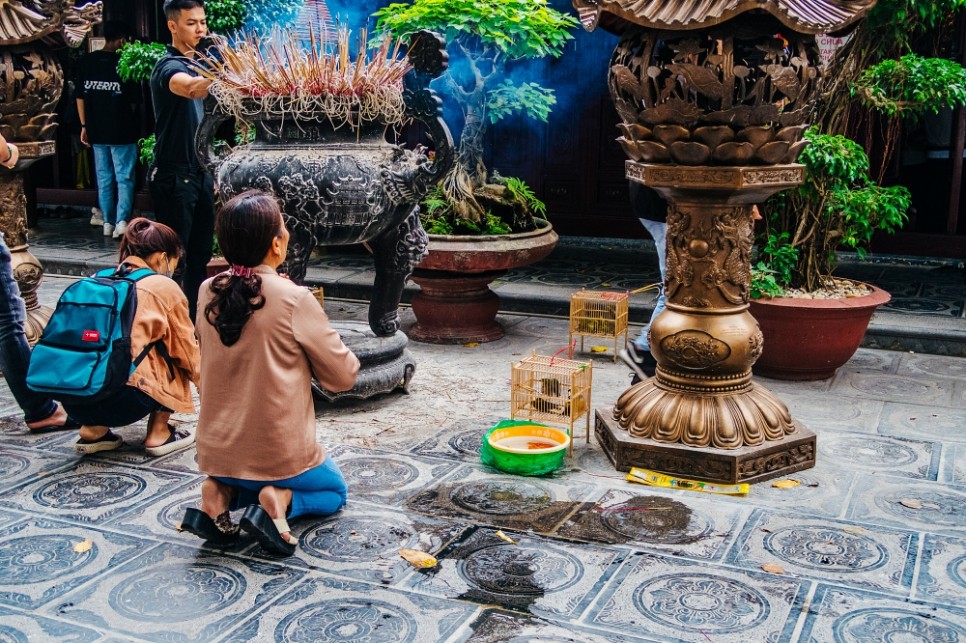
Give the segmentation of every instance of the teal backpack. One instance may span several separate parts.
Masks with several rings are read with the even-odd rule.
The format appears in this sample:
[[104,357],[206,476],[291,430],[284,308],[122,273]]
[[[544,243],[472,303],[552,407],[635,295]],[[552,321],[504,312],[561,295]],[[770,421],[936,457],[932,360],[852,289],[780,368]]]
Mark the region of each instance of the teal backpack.
[[116,269],[105,269],[74,283],[63,292],[41,338],[32,351],[26,382],[31,391],[47,394],[60,401],[77,404],[86,404],[100,402],[125,386],[131,374],[153,347],[165,358],[173,378],[173,368],[165,346],[160,340],[149,344],[132,361],[131,348],[131,330],[137,306],[136,282],[156,272],[146,268],[132,270],[123,264]]

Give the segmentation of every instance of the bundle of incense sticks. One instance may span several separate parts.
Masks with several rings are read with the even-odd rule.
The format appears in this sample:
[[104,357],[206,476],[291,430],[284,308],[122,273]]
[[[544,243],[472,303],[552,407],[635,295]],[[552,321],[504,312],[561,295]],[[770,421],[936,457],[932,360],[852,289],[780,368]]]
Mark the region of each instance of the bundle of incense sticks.
[[387,37],[368,55],[368,32],[364,29],[359,31],[355,61],[351,54],[351,32],[342,26],[338,29],[335,43],[328,42],[324,36],[320,39],[310,30],[309,42],[300,41],[294,32],[273,31],[268,38],[245,35],[232,42],[222,42],[217,45],[217,54],[202,55],[206,68],[202,72],[222,87],[250,97],[277,96],[360,96],[375,93],[386,87],[401,87],[402,79],[411,67],[407,59],[399,57],[401,41],[392,42]]

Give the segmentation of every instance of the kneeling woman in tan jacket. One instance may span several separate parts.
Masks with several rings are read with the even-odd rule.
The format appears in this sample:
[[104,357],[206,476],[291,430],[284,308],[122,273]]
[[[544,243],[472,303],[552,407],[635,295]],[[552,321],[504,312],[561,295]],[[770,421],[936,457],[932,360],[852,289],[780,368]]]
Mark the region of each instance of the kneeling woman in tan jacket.
[[198,465],[209,476],[202,485],[201,511],[188,508],[181,527],[215,544],[227,544],[237,537],[238,527],[232,524],[228,511],[247,506],[240,527],[253,534],[267,551],[290,556],[297,544],[285,519],[306,515],[324,515],[336,512],[346,503],[347,487],[338,467],[316,441],[316,426],[311,384],[313,374],[322,386],[333,391],[349,390],[355,382],[360,363],[331,326],[321,306],[308,290],[277,274],[276,269],[285,260],[289,235],[274,197],[252,190],[232,198],[218,212],[215,233],[231,269],[203,283],[199,295],[197,332],[201,351],[202,388],[197,436]]

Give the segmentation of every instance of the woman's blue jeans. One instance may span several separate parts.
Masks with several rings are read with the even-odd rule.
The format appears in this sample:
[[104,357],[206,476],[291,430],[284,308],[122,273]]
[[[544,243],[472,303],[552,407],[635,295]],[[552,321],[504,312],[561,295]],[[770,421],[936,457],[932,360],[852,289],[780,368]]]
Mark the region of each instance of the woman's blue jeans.
[[648,323],[643,327],[639,336],[634,341],[634,345],[643,350],[649,350],[648,334],[651,323],[666,309],[666,299],[664,289],[664,284],[666,276],[666,223],[653,221],[641,218],[640,221],[654,240],[658,256],[660,273],[662,282],[660,292],[656,301],[654,309]]
[[321,464],[294,477],[272,481],[254,481],[242,479],[212,476],[216,481],[238,489],[238,493],[231,503],[231,511],[258,503],[258,495],[262,488],[268,486],[291,489],[293,493],[291,507],[287,514],[287,518],[294,518],[304,515],[328,515],[336,512],[346,504],[348,488],[339,467],[331,457],[327,456]]
[[25,423],[35,422],[51,416],[56,410],[56,403],[47,396],[36,393],[26,387],[26,378],[30,355],[30,350],[26,337],[24,327],[26,316],[25,306],[12,270],[10,251],[0,233],[0,368],[15,399],[23,411]]

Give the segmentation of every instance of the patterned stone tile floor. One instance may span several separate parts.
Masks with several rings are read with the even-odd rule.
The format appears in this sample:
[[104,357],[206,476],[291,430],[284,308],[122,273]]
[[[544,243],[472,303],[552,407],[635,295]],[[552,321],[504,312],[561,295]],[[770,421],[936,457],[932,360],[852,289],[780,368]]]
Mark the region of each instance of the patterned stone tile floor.
[[[143,423],[119,430],[128,443],[118,452],[80,458],[71,448],[75,435],[27,435],[6,385],[0,388],[0,641],[459,641],[701,642],[966,641],[966,358],[862,349],[832,380],[799,384],[762,379],[819,437],[818,466],[788,477],[802,484],[789,490],[758,483],[745,498],[646,487],[626,482],[578,425],[574,455],[551,477],[519,478],[487,469],[478,462],[482,432],[508,414],[510,363],[534,351],[553,351],[567,343],[563,319],[504,314],[505,339],[474,347],[409,344],[419,366],[408,393],[317,407],[318,434],[349,478],[351,502],[338,516],[295,523],[300,546],[294,558],[273,558],[248,539],[221,553],[176,530],[185,507],[197,505],[199,483],[194,448],[154,460],[142,452]],[[593,408],[612,404],[628,384],[627,371],[607,354],[582,356],[593,362]],[[401,546],[432,552],[441,562],[435,570],[417,571],[397,555]],[[333,319],[364,319],[364,305],[329,298],[325,306]],[[50,305],[73,278],[49,276],[40,290],[41,301]],[[179,415],[176,421],[194,427],[196,415]],[[406,308],[403,327],[414,321]]]

